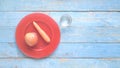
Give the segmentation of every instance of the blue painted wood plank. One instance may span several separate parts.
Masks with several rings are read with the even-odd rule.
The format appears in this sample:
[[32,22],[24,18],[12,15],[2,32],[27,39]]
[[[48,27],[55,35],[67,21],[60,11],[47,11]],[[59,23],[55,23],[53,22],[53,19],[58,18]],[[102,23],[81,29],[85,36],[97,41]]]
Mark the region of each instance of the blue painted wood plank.
[[[120,44],[116,44],[112,43],[113,44],[109,43],[60,43],[58,47],[54,53],[50,56],[48,57],[55,58],[119,58],[120,56]],[[21,51],[20,51],[15,43],[0,43],[0,48],[1,46],[0,53],[0,59],[3,58],[22,58],[26,57],[26,55],[25,57]]]
[[3,68],[89,68],[87,67],[94,68],[120,68],[120,67],[119,63],[120,65],[120,60],[108,60],[94,59],[62,59],[64,58],[58,59],[52,59],[46,58],[48,59],[37,60],[39,59],[35,60],[37,59],[0,59],[0,67]]
[[[46,14],[53,18],[59,25],[60,23],[60,19],[62,15],[67,14],[71,16],[72,18],[72,22],[71,26],[77,27],[82,26],[120,26],[120,22],[119,24],[120,18],[120,13],[118,12],[40,12]],[[3,22],[0,22],[0,26],[17,26],[17,25],[22,18],[27,15],[31,13],[34,13],[32,12],[0,12],[0,20]]]
[[[109,26],[105,27],[88,27],[90,26],[84,27],[71,27],[73,26],[70,27],[61,29],[61,42],[84,42],[85,44],[85,42],[89,43],[87,42],[92,43],[98,43],[96,42],[101,43],[99,42],[104,43],[119,43],[120,41],[120,27],[113,27]],[[0,42],[15,42],[15,32],[16,28],[15,30],[16,27],[10,27],[4,26],[6,27],[0,27],[0,33],[1,31],[0,35],[1,39],[0,37]]]
[[[71,25],[71,27],[67,28],[62,28],[61,31],[62,39],[61,37],[61,42],[118,42],[120,41],[120,37],[119,33],[120,34],[119,30],[120,22],[119,24],[120,18],[120,13],[116,12],[108,12],[110,13],[104,12],[75,12],[77,13],[71,12],[44,12],[44,13],[49,15],[50,16],[59,24],[60,17],[64,14],[68,14],[72,16],[73,21]],[[32,12],[0,12],[0,20],[3,22],[0,22],[0,32],[3,32],[0,35],[0,36],[5,39],[0,39],[0,42],[15,42],[15,28],[21,19],[21,18],[30,13]]]
[[[90,1],[86,0],[70,0],[72,1],[64,0],[60,0],[62,1],[56,0],[47,1],[39,0],[30,0],[28,1],[24,0],[16,1],[18,0],[11,1],[5,0],[1,0],[0,3],[0,21],[1,19],[0,26],[0,47],[1,45],[0,54],[0,68],[62,68],[89,68],[87,67],[96,68],[120,68],[120,51],[120,43],[119,45],[120,39],[120,33],[119,29],[120,23],[119,25],[120,17],[120,13],[115,11],[120,11],[120,1],[118,0],[94,0]],[[55,52],[50,56],[47,58],[38,60],[34,59],[26,58],[19,50],[15,42],[15,28],[21,19],[23,17],[27,14],[32,13],[33,11],[37,12],[42,11],[44,12],[41,12],[49,15],[59,24],[60,17],[64,14],[68,14],[72,16],[73,22],[72,21],[72,26],[68,28],[62,28],[61,31],[61,42],[59,46]],[[81,11],[79,12],[72,12],[74,11]],[[106,11],[110,11],[111,12],[106,12]],[[63,11],[68,11],[66,12]]]
[[0,9],[1,7],[0,11],[120,11],[120,6],[119,8],[120,4],[120,1],[118,0],[69,0],[71,1],[65,0],[49,0],[51,1],[47,0],[28,0],[30,1],[22,0],[14,0],[10,1],[6,0],[0,0]]

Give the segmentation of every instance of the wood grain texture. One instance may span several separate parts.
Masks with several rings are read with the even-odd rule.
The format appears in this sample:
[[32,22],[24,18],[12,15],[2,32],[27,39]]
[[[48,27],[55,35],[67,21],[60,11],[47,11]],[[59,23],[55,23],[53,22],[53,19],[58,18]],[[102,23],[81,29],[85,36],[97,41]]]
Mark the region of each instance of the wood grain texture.
[[[119,32],[120,27],[109,27],[111,26],[107,27],[109,26],[105,27],[74,27],[70,26],[72,27],[66,28],[61,29],[61,42],[68,42],[70,43],[72,42],[76,43],[74,42],[79,43],[86,43],[84,42],[89,43],[120,43],[120,30]],[[10,27],[4,26],[6,27],[1,27],[0,30],[1,34],[0,32],[0,42],[16,42],[15,39],[15,35],[16,27]]]
[[[115,43],[119,43],[120,41],[120,35],[119,35],[120,33],[119,28],[120,30],[119,24],[120,26],[119,20],[120,22],[120,16],[119,18],[120,14],[117,12],[108,12],[110,13],[104,12],[74,12],[76,13],[72,12],[42,12],[46,14],[47,14],[53,18],[57,23],[59,26],[60,24],[60,19],[63,14],[67,14],[71,15],[72,19],[73,19],[72,22],[71,27],[63,28],[62,29],[60,25],[59,27],[61,28],[61,42],[100,42],[107,43],[105,42],[109,43],[107,42],[113,43],[111,42]],[[0,12],[0,20],[2,20],[2,22],[0,22],[0,33],[1,31],[0,35],[2,38],[0,38],[0,42],[15,42],[15,30],[17,25],[22,18],[23,17],[28,14],[33,12]],[[3,37],[5,39],[2,39]]]
[[[56,22],[58,24],[60,24],[60,19],[62,15],[67,14],[71,16],[72,18],[72,22],[71,26],[77,27],[82,26],[82,27],[87,26],[120,26],[120,22],[119,24],[120,18],[120,13],[118,12],[39,12],[42,13],[46,14],[53,18]],[[22,18],[27,15],[31,13],[34,13],[32,12],[0,12],[0,17],[1,23],[0,21],[0,26],[17,26],[17,25]]]
[[[97,44],[95,43],[60,43],[58,47],[54,53],[50,56],[48,57],[55,58],[119,58],[120,54],[119,49],[120,51],[120,44],[110,44],[106,43],[108,44],[102,43]],[[18,48],[16,44],[14,43],[0,43],[0,48],[1,46],[0,53],[0,58],[13,58],[11,57],[16,58],[23,58],[27,56],[24,56]]]
[[1,7],[0,11],[120,11],[120,6],[119,8],[120,4],[120,1],[118,0],[46,0],[48,1],[44,0],[28,0],[30,1],[22,0],[18,0],[10,1],[6,0],[2,0],[0,1],[0,5],[2,8]]
[[[120,68],[120,22],[120,0],[10,0],[12,1],[4,0],[0,0],[0,68],[90,68]],[[58,47],[54,53],[50,56],[46,58],[42,59],[35,59],[29,58],[22,53],[17,46],[15,40],[15,33],[16,27],[20,20],[25,16],[34,12],[40,12],[48,15],[54,19],[59,26],[60,24],[60,19],[62,15],[67,14],[71,16],[72,18],[72,23],[70,27],[62,28],[60,25],[61,35],[61,41]]]
[[65,58],[57,59],[48,59],[50,58],[38,60],[34,59],[30,59],[28,58],[26,59],[0,59],[0,67],[3,68],[55,68],[53,67],[60,68],[80,68],[78,67],[85,68],[89,68],[87,67],[94,68],[120,68],[120,64],[119,66],[120,63],[120,60],[103,60],[97,59],[99,60],[95,59],[63,59]]

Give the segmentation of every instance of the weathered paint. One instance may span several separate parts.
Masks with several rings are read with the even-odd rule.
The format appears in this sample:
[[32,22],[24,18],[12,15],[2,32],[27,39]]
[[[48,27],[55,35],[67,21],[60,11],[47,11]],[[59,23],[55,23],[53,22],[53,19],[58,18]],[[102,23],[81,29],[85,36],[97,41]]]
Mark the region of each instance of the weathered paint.
[[[45,0],[28,0],[30,1],[24,0],[15,0],[11,1],[5,0],[0,0],[0,68],[90,68],[120,68],[120,22],[120,13],[117,11],[120,11],[120,0],[49,0],[51,1]],[[67,14],[71,16],[72,18],[72,23],[70,27],[66,28],[61,28],[61,41],[58,47],[54,53],[50,56],[46,58],[42,59],[33,59],[29,58],[22,54],[22,53],[18,48],[15,42],[15,29],[20,20],[26,15],[34,12],[41,12],[46,14],[50,16],[59,24],[60,19],[62,15]]]

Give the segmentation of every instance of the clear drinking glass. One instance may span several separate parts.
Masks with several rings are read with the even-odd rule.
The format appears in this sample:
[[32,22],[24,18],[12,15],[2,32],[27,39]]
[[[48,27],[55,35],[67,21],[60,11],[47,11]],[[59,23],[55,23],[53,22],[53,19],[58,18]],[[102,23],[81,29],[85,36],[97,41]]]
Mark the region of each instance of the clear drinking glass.
[[70,15],[66,14],[65,13],[62,17],[61,15],[60,22],[60,27],[62,28],[69,27],[71,25],[72,21],[72,19]]

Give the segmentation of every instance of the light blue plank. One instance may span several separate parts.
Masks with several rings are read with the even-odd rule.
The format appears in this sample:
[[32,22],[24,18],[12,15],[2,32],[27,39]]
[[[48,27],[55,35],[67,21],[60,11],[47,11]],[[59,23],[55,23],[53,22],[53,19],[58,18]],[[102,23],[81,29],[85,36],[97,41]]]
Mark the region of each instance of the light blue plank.
[[[71,26],[77,27],[82,26],[120,26],[120,22],[119,24],[120,18],[120,13],[118,12],[41,12],[48,15],[54,19],[59,25],[60,23],[60,19],[62,15],[67,14],[71,16],[72,18],[72,22]],[[17,26],[17,25],[22,18],[27,15],[31,13],[34,13],[32,12],[0,12],[0,17],[1,23],[0,21],[0,26]]]
[[[89,68],[87,67],[94,68],[120,68],[120,51],[120,43],[119,45],[120,39],[120,33],[119,29],[120,23],[119,25],[120,19],[120,13],[115,11],[120,11],[120,1],[118,0],[94,0],[90,1],[86,0],[70,0],[72,1],[64,0],[54,0],[50,1],[36,0],[28,0],[30,1],[22,0],[19,1],[15,0],[11,1],[5,0],[1,0],[0,3],[0,18],[1,22],[0,23],[0,47],[1,45],[0,53],[0,68]],[[59,20],[60,18],[63,14],[67,14],[71,15],[73,20],[72,25],[71,27],[67,28],[61,29],[61,42],[59,46],[55,52],[50,56],[47,58],[43,59],[39,59],[39,60],[27,58],[20,52],[15,43],[15,28],[21,19],[23,17],[27,14],[31,13],[34,11],[44,11],[43,13],[47,14],[50,16],[59,24]],[[82,12],[73,12],[71,11],[82,11]],[[83,12],[84,10],[88,12],[84,12]],[[63,12],[64,11],[69,11],[67,12]],[[61,11],[63,11],[62,12],[58,12]]]
[[120,1],[118,0],[69,0],[71,1],[65,0],[28,0],[30,1],[22,0],[14,0],[10,1],[6,0],[0,0],[0,9],[1,7],[0,11],[120,11],[120,7],[119,7],[120,5]]
[[120,68],[120,67],[119,63],[120,65],[120,60],[104,60],[90,59],[51,59],[47,58],[47,59],[38,60],[32,59],[0,59],[0,67],[3,68],[89,68],[87,67],[92,68]]
[[[61,29],[61,42],[82,42],[97,43],[97,42],[101,43],[99,42],[104,43],[110,43],[108,42],[113,43],[111,42],[115,43],[119,43],[120,41],[120,27],[113,27],[109,26],[105,27],[88,27],[90,26],[82,27],[71,27],[73,26],[70,27]],[[0,35],[1,39],[0,37],[0,42],[15,42],[15,29],[16,31],[15,27],[9,27],[5,26],[7,27],[0,27],[0,33],[1,31]]]
[[[61,41],[64,42],[118,42],[120,41],[120,37],[119,33],[120,34],[119,30],[120,22],[119,24],[120,18],[120,13],[116,12],[108,12],[110,13],[104,12],[75,12],[77,13],[71,12],[44,12],[44,13],[49,15],[50,16],[59,24],[60,17],[64,14],[68,14],[72,16],[73,21],[71,25],[71,27],[67,28],[61,29],[61,34],[62,36]],[[0,20],[3,22],[0,22],[0,32],[3,32],[0,35],[2,38],[1,37],[0,42],[15,42],[15,28],[21,19],[21,18],[30,13],[32,12],[0,12]],[[2,39],[3,38],[5,39]]]
[[[116,44],[112,43],[113,44],[108,43],[104,44],[106,43],[60,43],[60,44],[54,53],[50,56],[48,57],[55,58],[119,58],[120,56],[120,44]],[[23,55],[21,51],[20,51],[15,43],[0,43],[0,48],[1,46],[0,53],[0,58],[20,58],[27,57]]]

